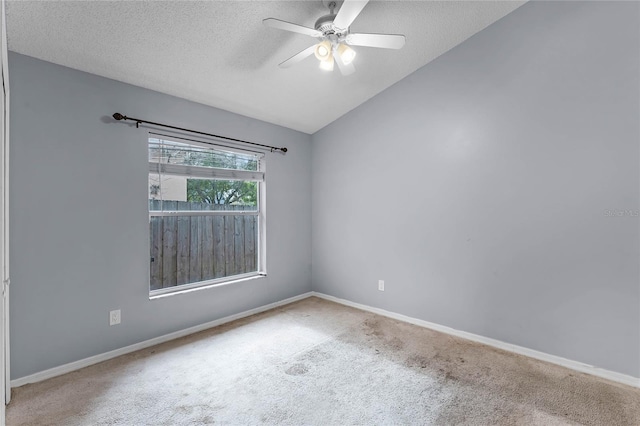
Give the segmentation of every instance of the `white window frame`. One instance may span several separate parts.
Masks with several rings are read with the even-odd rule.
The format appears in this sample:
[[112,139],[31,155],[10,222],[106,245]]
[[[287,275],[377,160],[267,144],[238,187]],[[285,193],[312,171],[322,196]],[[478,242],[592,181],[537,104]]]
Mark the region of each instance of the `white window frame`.
[[[189,139],[178,137],[173,138],[167,135],[158,135],[150,133],[147,138],[147,146],[149,139],[158,139],[206,148],[216,148],[221,151],[225,151],[234,153],[255,155],[258,160],[258,171],[234,170],[152,162],[148,162],[148,174],[159,174],[188,177],[223,180],[235,180],[254,181],[258,183],[257,210],[203,210],[181,211],[149,211],[149,224],[152,217],[181,216],[257,216],[257,245],[256,249],[257,267],[256,271],[168,287],[160,289],[151,290],[151,266],[149,266],[148,283],[149,294],[151,299],[217,286],[231,284],[257,278],[266,277],[267,273],[266,268],[266,166],[264,153]],[[150,245],[150,234],[147,240]]]

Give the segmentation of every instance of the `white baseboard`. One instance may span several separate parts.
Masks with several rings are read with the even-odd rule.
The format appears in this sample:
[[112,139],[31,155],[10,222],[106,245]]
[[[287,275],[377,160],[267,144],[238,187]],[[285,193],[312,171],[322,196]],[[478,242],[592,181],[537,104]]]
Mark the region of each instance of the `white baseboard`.
[[306,293],[229,316],[216,320],[171,333],[101,354],[66,364],[16,379],[11,380],[11,388],[41,381],[74,371],[89,366],[126,354],[205,330],[214,327],[233,321],[301,300],[313,296],[312,292]]
[[377,308],[349,301],[325,294],[316,292],[310,292],[314,296],[348,306],[378,314],[387,317],[416,325],[490,346],[536,359],[565,367],[577,371],[634,387],[640,388],[640,379],[632,376],[608,370],[603,369],[576,361],[553,355],[486,337],[458,330],[445,326]]
[[384,316],[476,342],[558,365],[574,370],[634,387],[640,388],[640,379],[632,376],[603,369],[590,365],[490,338],[458,330],[445,326],[377,308],[353,302],[318,292],[309,292],[303,294],[199,325],[171,333],[108,352],[66,364],[16,379],[11,380],[11,387],[17,387],[44,380],[64,374],[120,356],[211,328],[313,296]]

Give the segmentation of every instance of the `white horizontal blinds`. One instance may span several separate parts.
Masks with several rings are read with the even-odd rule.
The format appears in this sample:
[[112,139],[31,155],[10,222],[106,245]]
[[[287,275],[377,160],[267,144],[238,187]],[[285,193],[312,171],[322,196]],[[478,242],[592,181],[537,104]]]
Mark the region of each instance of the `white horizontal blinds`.
[[200,144],[194,145],[169,140],[149,138],[149,172],[156,173],[214,179],[256,181],[265,181],[264,173],[260,171],[260,164],[263,154],[219,149],[215,147],[206,147]]
[[153,163],[149,162],[149,171],[153,173],[170,174],[170,175],[217,179],[251,181],[264,181],[264,172],[242,170],[226,169],[189,166],[174,164]]

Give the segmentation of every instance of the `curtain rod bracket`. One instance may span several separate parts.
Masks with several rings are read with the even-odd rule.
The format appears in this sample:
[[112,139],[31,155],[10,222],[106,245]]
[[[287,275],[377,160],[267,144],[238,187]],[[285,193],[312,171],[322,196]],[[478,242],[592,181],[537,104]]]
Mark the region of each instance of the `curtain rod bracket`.
[[222,136],[209,133],[192,130],[150,121],[130,117],[116,112],[112,116],[116,121],[127,120],[136,121],[136,128],[139,128],[139,124],[145,123],[156,126],[164,127],[187,132],[208,136],[218,138],[235,142],[268,148],[271,152],[278,151],[285,153],[289,150],[285,147],[280,147],[282,148],[267,145],[251,142],[239,139]]

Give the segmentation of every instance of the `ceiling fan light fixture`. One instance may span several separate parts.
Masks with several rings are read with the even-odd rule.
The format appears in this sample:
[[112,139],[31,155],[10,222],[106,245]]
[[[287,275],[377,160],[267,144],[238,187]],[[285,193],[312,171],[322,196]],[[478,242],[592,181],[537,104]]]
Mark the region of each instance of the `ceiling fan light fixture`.
[[[308,27],[273,18],[268,18],[263,20],[264,25],[278,29],[310,36],[316,39],[315,43],[278,65],[281,68],[287,68],[314,54],[320,62],[320,69],[332,71],[336,60],[340,72],[344,77],[352,74],[356,71],[353,62],[357,52],[349,46],[360,46],[389,49],[401,49],[405,43],[405,36],[400,34],[352,33],[350,29],[353,22],[370,0],[322,0],[323,4],[329,7],[330,14],[322,16],[317,20],[313,28]],[[340,7],[337,13],[333,12],[340,2]]]
[[333,71],[334,67],[334,60],[333,55],[329,54],[328,58],[324,60],[321,60],[320,63],[319,67],[323,70],[328,71]]
[[355,58],[356,54],[355,50],[354,50],[342,42],[338,47],[338,53],[343,63],[346,65],[350,64],[353,60]]
[[331,54],[331,43],[327,40],[325,40],[317,44],[314,53],[315,55],[318,60],[323,61],[327,60]]

